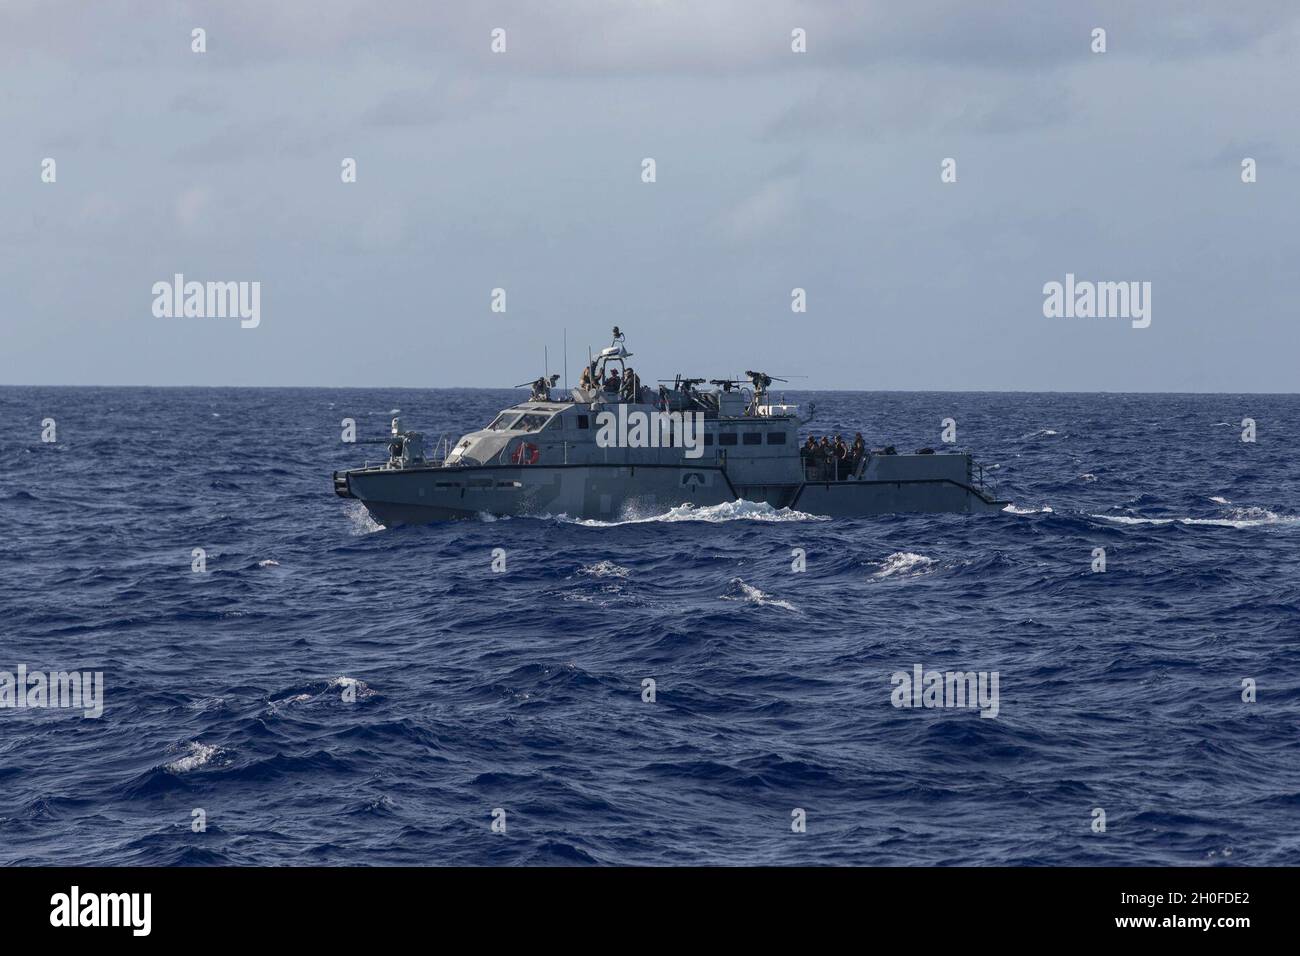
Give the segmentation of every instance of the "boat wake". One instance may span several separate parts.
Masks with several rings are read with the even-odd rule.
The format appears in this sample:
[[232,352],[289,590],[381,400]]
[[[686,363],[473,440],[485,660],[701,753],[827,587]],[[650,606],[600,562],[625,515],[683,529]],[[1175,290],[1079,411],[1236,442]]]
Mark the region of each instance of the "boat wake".
[[347,502],[344,508],[344,512],[349,522],[351,533],[357,536],[361,536],[384,530],[383,526],[377,523],[370,514],[362,502],[358,501]]
[[1193,526],[1229,527],[1239,529],[1273,526],[1284,526],[1300,524],[1300,516],[1284,515],[1262,508],[1254,507],[1236,507],[1227,509],[1226,517],[1212,518],[1178,517],[1149,517],[1125,515],[1112,515],[1096,514],[1091,517],[1123,525],[1160,525],[1179,524]]
[[696,522],[716,523],[742,520],[766,522],[788,522],[827,521],[832,519],[784,508],[779,509],[766,502],[754,502],[738,499],[732,502],[706,506],[696,506],[688,503],[674,507],[665,512],[641,515],[632,510],[627,511],[624,517],[617,520],[577,519],[564,515],[544,517],[563,522],[592,527],[613,527],[630,524]]

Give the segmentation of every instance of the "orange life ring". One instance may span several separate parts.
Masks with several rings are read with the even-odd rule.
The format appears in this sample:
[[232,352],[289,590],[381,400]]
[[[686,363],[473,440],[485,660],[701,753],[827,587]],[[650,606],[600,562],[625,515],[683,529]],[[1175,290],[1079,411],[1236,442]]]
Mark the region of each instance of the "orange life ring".
[[511,457],[512,463],[517,464],[526,464],[530,465],[538,463],[540,455],[540,450],[537,446],[528,442],[521,442],[515,449]]

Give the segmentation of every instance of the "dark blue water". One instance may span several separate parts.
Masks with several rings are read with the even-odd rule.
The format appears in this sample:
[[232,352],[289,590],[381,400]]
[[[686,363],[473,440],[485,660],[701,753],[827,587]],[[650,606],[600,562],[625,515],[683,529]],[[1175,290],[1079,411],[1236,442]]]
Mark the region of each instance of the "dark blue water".
[[[984,517],[898,517],[834,521],[740,505],[604,525],[550,517],[380,530],[331,490],[330,471],[359,463],[368,449],[340,443],[340,418],[355,416],[364,435],[381,436],[393,407],[432,438],[481,426],[518,394],[485,391],[0,388],[0,670],[103,670],[107,706],[98,721],[67,710],[0,710],[0,862],[146,864],[425,863],[1298,864],[1300,795],[1300,465],[1300,397],[820,393],[817,431],[864,431],[870,444],[937,445],[942,418],[956,418],[959,441],[987,465],[1016,512]],[[970,709],[895,709],[890,674],[925,668],[999,672],[1000,714],[991,720]],[[1239,441],[1243,417],[1258,421],[1258,442]],[[57,420],[57,444],[40,442],[45,417]],[[807,572],[791,572],[792,548],[807,550]],[[191,571],[193,548],[207,549],[207,573]],[[507,573],[490,571],[494,548],[506,549]],[[807,833],[791,832],[793,809],[807,811]],[[1242,678],[1256,680],[1258,701],[1242,702]],[[1093,548],[1106,548],[1107,571],[1092,573]],[[506,833],[491,832],[493,808],[506,810]],[[657,681],[656,702],[641,701],[643,678]],[[206,811],[207,832],[191,832],[194,809]],[[1094,807],[1106,811],[1106,833],[1092,832]]]

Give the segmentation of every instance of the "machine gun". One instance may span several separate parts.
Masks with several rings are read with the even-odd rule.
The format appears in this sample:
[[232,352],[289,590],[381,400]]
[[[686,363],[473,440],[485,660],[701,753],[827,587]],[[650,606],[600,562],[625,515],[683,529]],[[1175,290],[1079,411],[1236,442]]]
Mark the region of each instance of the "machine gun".
[[531,387],[531,401],[549,401],[549,389],[554,387],[561,377],[557,372],[548,378],[544,376],[532,381],[513,386],[516,388]]
[[355,444],[382,444],[387,446],[390,464],[399,467],[425,461],[423,433],[403,430],[400,417],[394,417],[391,421],[389,436],[384,438],[357,438]]
[[[679,374],[673,380],[673,391],[688,393],[694,390],[695,386],[702,384],[707,380],[703,378],[686,378]],[[664,379],[660,379],[659,382],[666,383],[671,380]]]
[[764,396],[774,381],[788,382],[787,378],[778,377],[759,371],[746,370],[745,374],[753,386],[755,398],[758,399]]

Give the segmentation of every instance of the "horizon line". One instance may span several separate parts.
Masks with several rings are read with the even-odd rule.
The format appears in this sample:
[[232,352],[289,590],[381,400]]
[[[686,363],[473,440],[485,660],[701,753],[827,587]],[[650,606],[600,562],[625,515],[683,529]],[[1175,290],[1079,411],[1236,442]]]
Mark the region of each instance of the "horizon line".
[[[810,388],[782,389],[782,393],[820,393],[841,392],[866,394],[895,392],[916,393],[1056,394],[1065,395],[1194,395],[1199,396],[1232,395],[1295,396],[1300,392],[1258,391],[1251,390],[1233,391],[1126,390],[1106,389],[1093,390],[1063,389],[1039,389],[1019,387],[981,386],[942,387],[938,386],[895,386],[870,389],[852,388]],[[70,384],[66,383],[20,384],[0,383],[0,389],[43,388],[76,389],[204,389],[227,390],[370,390],[383,389],[408,391],[412,390],[435,391],[449,390],[495,392],[524,391],[523,387],[504,386],[496,387],[451,385],[443,386],[417,385],[224,385],[202,384],[185,385],[165,384]]]

